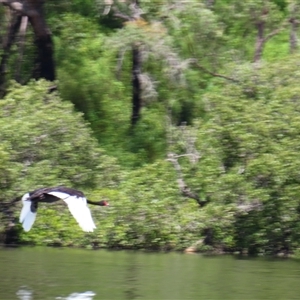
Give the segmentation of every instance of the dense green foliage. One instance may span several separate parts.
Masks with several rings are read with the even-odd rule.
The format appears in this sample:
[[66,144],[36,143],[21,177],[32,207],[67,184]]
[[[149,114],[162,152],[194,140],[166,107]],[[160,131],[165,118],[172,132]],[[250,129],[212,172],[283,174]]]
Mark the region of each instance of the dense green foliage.
[[94,188],[112,184],[119,181],[117,172],[114,179],[107,171],[114,169],[114,160],[106,156],[99,148],[95,139],[91,137],[91,131],[79,114],[74,112],[71,103],[62,102],[57,94],[48,94],[49,84],[42,82],[32,82],[26,86],[11,85],[11,90],[0,103],[1,109],[1,116],[0,120],[1,126],[0,140],[3,141],[1,152],[1,166],[2,170],[1,183],[1,201],[6,202],[27,190],[31,190],[33,185],[37,187],[60,184]]
[[[76,1],[47,5],[48,21],[54,35],[59,93],[48,93],[49,84],[42,81],[28,83],[25,87],[11,83],[9,92],[0,103],[0,173],[1,202],[5,204],[18,195],[37,187],[63,184],[84,190],[90,199],[108,198],[111,204],[109,208],[91,208],[98,227],[94,233],[86,234],[80,230],[63,205],[41,206],[35,226],[26,235],[17,224],[19,241],[32,244],[164,249],[183,249],[194,244],[197,250],[222,250],[269,254],[297,252],[300,247],[299,225],[300,201],[300,159],[299,56],[291,51],[289,19],[300,10],[297,1],[217,1],[211,6],[209,1],[139,1],[144,13],[140,19],[128,23],[113,16],[113,11],[104,16],[100,13],[106,8],[102,1]],[[131,81],[131,47],[138,44],[142,52],[142,72],[143,104],[140,121],[133,128],[130,123],[132,86]],[[264,43],[262,49],[257,49],[258,25],[264,26]],[[124,13],[130,13],[127,4],[118,3],[118,9]],[[207,199],[207,204],[200,208],[196,199]],[[18,203],[12,210],[15,217],[21,207]],[[3,209],[1,219],[8,213]],[[32,57],[27,57],[28,65]],[[2,222],[1,231],[6,225]]]

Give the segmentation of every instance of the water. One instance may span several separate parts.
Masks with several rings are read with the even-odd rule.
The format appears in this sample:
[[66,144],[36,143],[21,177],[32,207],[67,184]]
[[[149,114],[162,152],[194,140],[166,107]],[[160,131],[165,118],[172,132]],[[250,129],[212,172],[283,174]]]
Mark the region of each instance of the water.
[[220,256],[208,257],[204,256],[174,253],[149,253],[129,251],[97,251],[77,249],[42,248],[29,248],[0,248],[0,300],[21,299],[21,300],[68,299],[94,300],[101,299],[147,299],[151,300],[166,299],[215,299],[244,299],[300,299],[300,262],[296,260],[274,259],[240,259],[230,256]]

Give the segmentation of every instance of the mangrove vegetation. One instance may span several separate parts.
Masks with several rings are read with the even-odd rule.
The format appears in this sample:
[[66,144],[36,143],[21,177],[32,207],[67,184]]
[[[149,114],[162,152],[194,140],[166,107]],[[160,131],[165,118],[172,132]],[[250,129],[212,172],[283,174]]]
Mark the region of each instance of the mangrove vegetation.
[[[62,1],[22,0],[0,0],[0,233],[2,243],[109,248],[174,250],[192,249],[198,251],[238,252],[253,254],[298,254],[300,247],[300,58],[298,39],[300,3],[296,0],[202,0],[138,1],[72,0]],[[26,234],[18,221],[21,204],[18,197],[39,187],[64,185],[81,190],[92,200],[108,199],[111,207],[91,208],[97,228],[92,234],[82,232],[63,204],[40,205],[35,226]]]

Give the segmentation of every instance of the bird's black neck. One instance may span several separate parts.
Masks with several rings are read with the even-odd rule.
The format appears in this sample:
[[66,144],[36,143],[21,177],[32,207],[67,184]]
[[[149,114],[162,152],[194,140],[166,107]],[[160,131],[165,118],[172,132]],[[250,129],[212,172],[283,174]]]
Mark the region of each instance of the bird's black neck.
[[87,203],[93,205],[99,205],[99,203],[97,202],[91,201],[87,199]]
[[87,200],[88,205],[89,204],[101,206],[107,206],[109,205],[107,201],[105,200],[98,201],[94,202],[94,201]]

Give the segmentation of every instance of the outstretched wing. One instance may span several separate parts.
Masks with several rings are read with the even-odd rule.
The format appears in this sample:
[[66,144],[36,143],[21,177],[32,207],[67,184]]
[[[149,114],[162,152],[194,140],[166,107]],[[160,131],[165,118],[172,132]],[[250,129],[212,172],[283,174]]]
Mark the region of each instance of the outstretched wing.
[[34,223],[36,218],[36,209],[33,209],[34,207],[32,202],[28,200],[30,197],[29,193],[26,193],[22,198],[23,207],[22,208],[20,216],[20,219],[19,219],[25,231],[29,231]]
[[56,191],[51,191],[46,194],[49,194],[59,198],[66,202],[71,213],[78,223],[83,230],[87,232],[92,232],[96,227],[92,218],[90,210],[87,205],[87,201],[85,197],[80,197],[75,195],[71,195],[67,193]]

